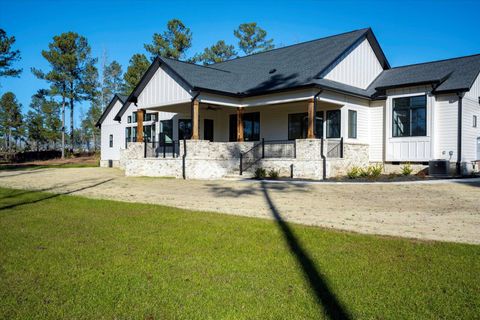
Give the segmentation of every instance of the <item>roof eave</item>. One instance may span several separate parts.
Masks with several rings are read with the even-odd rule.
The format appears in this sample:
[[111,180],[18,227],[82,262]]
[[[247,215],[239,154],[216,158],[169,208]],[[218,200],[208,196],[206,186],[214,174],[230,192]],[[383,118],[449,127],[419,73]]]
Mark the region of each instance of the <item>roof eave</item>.
[[98,120],[95,124],[95,127],[101,128],[101,125],[106,117],[106,116],[110,111],[114,104],[115,104],[117,100],[123,103],[124,103],[123,99],[120,98],[118,94],[114,94],[113,98],[107,106]]
[[409,87],[416,86],[432,84],[436,84],[441,83],[441,80],[429,80],[425,81],[421,81],[409,83],[404,83],[396,85],[384,86],[375,87],[375,90],[380,91],[384,90],[388,90],[392,89]]
[[439,90],[434,90],[432,93],[436,95],[443,94],[460,93],[464,93],[470,91],[470,88],[455,88],[457,89]]

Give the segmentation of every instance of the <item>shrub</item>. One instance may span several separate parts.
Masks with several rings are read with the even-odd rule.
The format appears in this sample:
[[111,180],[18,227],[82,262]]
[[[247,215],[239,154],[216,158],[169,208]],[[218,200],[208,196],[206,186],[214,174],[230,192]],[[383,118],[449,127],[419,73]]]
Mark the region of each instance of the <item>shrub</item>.
[[367,168],[360,168],[359,172],[359,176],[362,177],[369,177],[371,174],[371,168],[369,167],[365,167]]
[[383,166],[384,165],[379,164],[375,165],[369,166],[369,169],[371,177],[376,178],[380,176],[383,170]]
[[360,172],[360,168],[356,166],[352,166],[347,172],[347,175],[349,179],[355,179],[359,177]]
[[413,169],[410,163],[407,163],[405,164],[401,167],[401,171],[402,175],[406,176],[410,175],[413,171]]
[[268,177],[272,179],[278,179],[279,177],[279,171],[275,170],[276,169],[271,169],[268,173]]
[[265,178],[267,174],[266,175],[266,170],[262,168],[258,168],[255,170],[254,177],[256,179],[265,179]]

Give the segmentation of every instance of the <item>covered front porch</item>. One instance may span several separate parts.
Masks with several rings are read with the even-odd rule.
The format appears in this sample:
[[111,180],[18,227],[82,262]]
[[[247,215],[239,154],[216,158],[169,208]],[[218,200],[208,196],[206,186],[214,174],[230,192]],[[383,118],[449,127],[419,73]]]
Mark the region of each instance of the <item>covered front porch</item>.
[[[132,175],[177,176],[175,177],[209,179],[237,175],[252,174],[255,169],[261,167],[267,170],[275,170],[282,176],[294,178],[323,179],[339,168],[339,163],[342,171],[354,159],[363,163],[368,162],[368,146],[354,141],[356,134],[356,117],[352,118],[355,122],[349,127],[342,119],[346,120],[348,116],[339,104],[310,99],[286,103],[242,107],[238,107],[209,103],[203,103],[195,99],[190,103],[137,110],[137,149],[134,169],[126,169],[127,174]],[[142,123],[143,115],[146,112],[162,111],[161,116],[158,120],[159,133],[143,137]],[[348,133],[349,140],[344,138],[343,133]]]
[[[183,140],[206,140],[212,142],[259,142],[263,140],[268,141],[293,141],[297,139],[309,139],[320,138],[338,140],[345,136],[347,128],[347,115],[343,112],[341,104],[319,101],[315,102],[313,98],[304,101],[254,106],[239,107],[201,102],[195,99],[190,103],[141,109],[137,110],[138,117],[137,141],[143,141],[142,119],[141,113],[157,111],[162,112],[158,122],[158,134],[148,136],[148,141],[167,142]],[[355,131],[350,137],[357,136]],[[356,123],[351,127],[356,129]]]

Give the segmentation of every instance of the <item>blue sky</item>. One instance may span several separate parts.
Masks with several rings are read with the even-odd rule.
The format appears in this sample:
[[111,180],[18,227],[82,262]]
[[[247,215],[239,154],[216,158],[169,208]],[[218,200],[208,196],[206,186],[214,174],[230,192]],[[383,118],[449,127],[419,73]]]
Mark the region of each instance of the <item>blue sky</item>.
[[[53,36],[68,31],[74,31],[87,37],[95,56],[99,57],[105,49],[110,61],[114,59],[121,63],[125,71],[129,58],[135,53],[145,53],[143,43],[150,43],[153,32],[163,32],[167,21],[172,18],[180,18],[193,32],[193,45],[187,54],[191,55],[221,39],[235,45],[233,30],[241,23],[255,21],[268,32],[277,45],[288,45],[371,26],[392,66],[402,65],[480,53],[480,37],[478,25],[480,8],[480,1],[360,1],[199,1],[99,1],[44,1],[0,0],[0,26],[17,39],[15,48],[21,50],[22,58],[18,66],[24,69],[20,78],[0,80],[0,95],[9,90],[14,92],[27,111],[31,96],[39,89],[47,87],[46,83],[35,78],[30,71],[31,67],[46,69],[47,65],[41,55],[41,50],[46,49]],[[76,109],[76,122],[88,107],[86,103]]]

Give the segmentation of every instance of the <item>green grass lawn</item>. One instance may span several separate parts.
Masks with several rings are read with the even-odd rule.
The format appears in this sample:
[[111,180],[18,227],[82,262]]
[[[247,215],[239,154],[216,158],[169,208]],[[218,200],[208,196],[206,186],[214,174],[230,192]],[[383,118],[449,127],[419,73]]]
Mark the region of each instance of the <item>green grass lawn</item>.
[[98,167],[100,163],[96,162],[98,163],[64,163],[54,164],[56,163],[48,164],[22,164],[14,165],[10,164],[6,165],[0,165],[0,170],[13,171],[28,170],[32,170],[52,168],[75,168],[94,167]]
[[265,220],[183,210],[153,205],[133,204],[0,188],[0,319],[142,319],[306,319],[341,316],[353,318],[400,319],[478,318],[480,311],[480,246],[434,242],[427,242],[354,234]]

